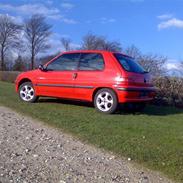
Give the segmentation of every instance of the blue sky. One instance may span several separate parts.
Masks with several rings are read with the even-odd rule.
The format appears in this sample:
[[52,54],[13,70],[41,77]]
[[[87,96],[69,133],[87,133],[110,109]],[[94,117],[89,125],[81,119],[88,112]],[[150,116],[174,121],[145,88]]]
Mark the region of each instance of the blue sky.
[[33,13],[41,13],[46,16],[49,23],[53,25],[53,32],[55,32],[50,40],[53,46],[53,50],[57,51],[61,49],[60,40],[59,42],[60,37],[69,37],[73,42],[73,46],[79,45],[81,41],[81,37],[87,33],[92,32],[97,34],[106,36],[108,39],[120,41],[123,46],[126,47],[133,44],[142,50],[143,53],[157,53],[168,57],[170,63],[178,62],[178,60],[183,60],[183,13],[182,9],[183,5],[183,0],[28,0],[0,0],[0,14],[8,14],[13,17],[17,21],[21,22],[24,18],[28,17]]

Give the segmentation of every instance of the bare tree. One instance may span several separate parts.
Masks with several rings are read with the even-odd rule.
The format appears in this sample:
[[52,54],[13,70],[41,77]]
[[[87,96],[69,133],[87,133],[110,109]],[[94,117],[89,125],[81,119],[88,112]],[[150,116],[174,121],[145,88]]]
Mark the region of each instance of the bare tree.
[[81,49],[92,50],[101,50],[116,51],[120,51],[122,50],[121,45],[119,42],[115,41],[110,41],[106,40],[106,38],[102,36],[99,36],[89,33],[83,37]]
[[102,42],[103,42],[103,36],[102,38],[100,37],[95,36],[97,35],[91,34],[90,33],[88,34],[83,37],[81,49],[92,50],[101,49],[101,47],[99,43]]
[[122,44],[116,41],[107,41],[105,40],[102,45],[103,49],[109,51],[121,51],[122,50],[121,45]]
[[67,38],[61,38],[61,42],[65,50],[66,51],[72,50],[71,49],[71,39]]
[[48,24],[47,24],[44,16],[39,14],[35,14],[29,19],[25,21],[25,37],[27,41],[28,42],[26,42],[31,55],[31,69],[34,69],[35,65],[35,58],[37,55],[37,54],[45,51],[49,48],[48,39],[51,34],[51,30],[50,32],[51,26]]
[[1,70],[4,70],[5,66],[5,55],[8,49],[12,48],[16,48],[18,44],[18,40],[21,30],[22,27],[13,22],[13,20],[7,15],[1,15],[0,18],[0,40],[1,58]]
[[132,46],[127,48],[125,52],[128,55],[132,57],[136,60],[147,70],[151,72],[151,73],[154,77],[164,75],[166,72],[166,68],[165,70],[164,66],[167,60],[167,58],[163,56],[161,56],[154,54],[145,54],[145,55],[141,53],[141,52],[138,48],[133,45]]
[[144,55],[140,58],[139,63],[144,66],[145,69],[150,71],[153,76],[155,76],[155,77],[164,75],[166,73],[165,64],[167,62],[167,58],[163,56],[161,56],[154,54],[150,54],[148,55]]
[[131,46],[126,48],[125,53],[133,58],[138,59],[140,58],[142,54],[140,50],[134,45]]

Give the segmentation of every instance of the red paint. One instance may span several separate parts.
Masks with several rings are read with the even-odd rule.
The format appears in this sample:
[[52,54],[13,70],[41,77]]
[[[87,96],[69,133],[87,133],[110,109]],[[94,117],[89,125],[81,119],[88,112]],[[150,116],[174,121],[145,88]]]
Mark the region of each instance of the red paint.
[[[149,73],[137,73],[129,72],[122,68],[121,66],[114,56],[112,52],[104,51],[75,51],[67,52],[62,54],[74,53],[99,53],[103,56],[105,64],[104,70],[100,71],[79,71],[78,69],[73,71],[42,71],[38,69],[36,70],[25,72],[19,75],[16,80],[16,90],[18,93],[18,88],[23,79],[29,80],[32,82],[37,96],[46,96],[62,98],[75,99],[93,101],[93,96],[96,91],[100,88],[110,88],[115,91],[118,98],[118,103],[133,102],[147,102],[153,99],[155,95],[155,89],[152,85]],[[60,54],[45,65],[46,66],[57,58],[62,55]],[[144,91],[149,91],[144,97],[143,94]],[[124,78],[124,81],[118,81],[122,79],[120,78]],[[147,83],[144,83],[144,79],[148,81]]]

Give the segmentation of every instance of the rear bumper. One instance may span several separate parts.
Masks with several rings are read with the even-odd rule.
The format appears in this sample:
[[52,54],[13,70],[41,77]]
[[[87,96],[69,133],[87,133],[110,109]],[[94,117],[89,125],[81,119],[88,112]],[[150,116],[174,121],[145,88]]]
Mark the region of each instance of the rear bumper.
[[139,87],[117,87],[116,89],[117,91],[119,103],[134,102],[148,102],[154,99],[154,98],[156,94],[156,88],[154,87],[145,87],[147,88]]
[[150,91],[155,92],[156,92],[157,89],[154,87],[148,87],[144,88],[140,87],[117,87],[117,90],[120,91],[136,92],[142,91],[140,92],[147,91],[152,92]]

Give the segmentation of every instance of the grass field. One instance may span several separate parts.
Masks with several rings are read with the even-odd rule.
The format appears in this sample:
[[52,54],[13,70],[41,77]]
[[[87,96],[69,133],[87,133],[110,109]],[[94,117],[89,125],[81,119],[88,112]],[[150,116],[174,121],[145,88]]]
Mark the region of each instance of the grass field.
[[130,157],[134,161],[152,169],[160,171],[169,177],[179,182],[183,182],[183,110],[167,107],[149,106],[142,114],[132,114],[121,112],[120,114],[110,115],[104,115],[96,112],[94,108],[85,104],[81,104],[78,102],[72,103],[54,99],[41,99],[38,103],[32,104],[27,104],[20,101],[14,91],[14,85],[0,81],[0,105],[4,105],[24,114],[28,115],[60,128],[65,131],[73,134],[85,142],[89,143],[113,152],[121,156]]

